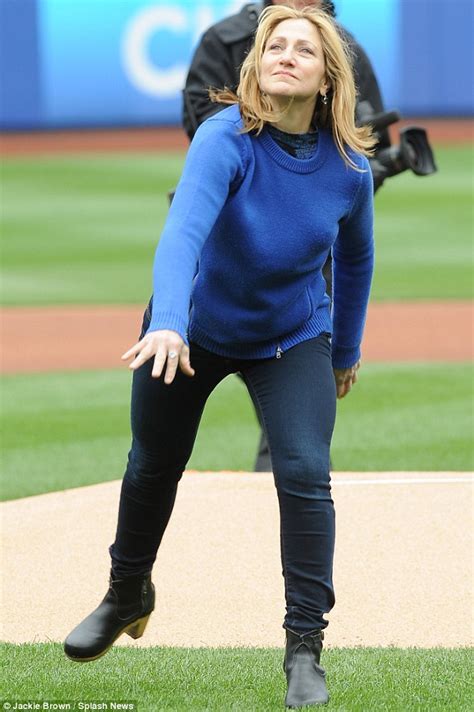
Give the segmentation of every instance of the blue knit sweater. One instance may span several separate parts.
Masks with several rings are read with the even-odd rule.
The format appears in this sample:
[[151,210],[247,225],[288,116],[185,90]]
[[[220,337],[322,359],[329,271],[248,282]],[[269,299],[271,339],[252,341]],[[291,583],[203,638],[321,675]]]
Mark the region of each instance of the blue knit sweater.
[[[224,356],[251,359],[278,355],[300,342],[326,332],[332,332],[333,367],[351,367],[359,359],[373,267],[373,185],[369,164],[365,157],[353,152],[348,153],[363,173],[347,167],[337,150],[330,130],[320,130],[316,152],[310,159],[294,158],[279,147],[265,128],[259,136],[240,133],[242,122],[238,107],[234,105],[209,118],[198,129],[189,150],[182,175],[157,249],[154,266],[154,293],[151,323],[148,330],[169,329],[213,352]],[[333,313],[330,307],[322,267],[331,248],[333,252]]]

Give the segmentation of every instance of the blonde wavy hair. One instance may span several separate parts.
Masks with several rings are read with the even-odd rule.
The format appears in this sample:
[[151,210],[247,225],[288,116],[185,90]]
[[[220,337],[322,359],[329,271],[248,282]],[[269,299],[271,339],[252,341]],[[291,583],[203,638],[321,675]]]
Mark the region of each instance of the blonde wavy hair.
[[291,104],[282,112],[273,108],[269,98],[261,90],[259,80],[261,69],[261,61],[269,38],[279,23],[291,19],[306,19],[316,27],[320,35],[325,63],[325,73],[329,88],[327,94],[328,104],[323,104],[321,94],[317,95],[313,122],[316,126],[331,129],[338,150],[345,162],[357,170],[356,166],[347,153],[347,146],[357,152],[368,156],[372,155],[376,141],[369,126],[355,127],[356,93],[349,49],[340,36],[334,23],[324,11],[309,7],[299,10],[285,6],[280,5],[267,7],[260,16],[254,44],[243,63],[240,74],[240,82],[236,93],[227,88],[222,90],[210,89],[209,94],[212,101],[224,104],[239,104],[244,126],[243,132],[255,132],[258,136],[266,123],[276,123],[283,117]]

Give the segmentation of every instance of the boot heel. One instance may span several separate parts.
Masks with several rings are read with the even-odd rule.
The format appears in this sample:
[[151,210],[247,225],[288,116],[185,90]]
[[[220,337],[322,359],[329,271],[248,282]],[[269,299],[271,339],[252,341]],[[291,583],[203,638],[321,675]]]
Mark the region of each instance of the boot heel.
[[150,614],[141,618],[136,621],[128,627],[125,631],[128,635],[134,639],[140,638],[143,634],[146,628]]

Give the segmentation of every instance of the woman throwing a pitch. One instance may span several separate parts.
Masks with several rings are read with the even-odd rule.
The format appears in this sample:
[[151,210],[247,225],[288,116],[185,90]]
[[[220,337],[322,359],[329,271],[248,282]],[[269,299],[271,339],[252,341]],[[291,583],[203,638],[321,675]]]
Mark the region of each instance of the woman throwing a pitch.
[[[335,525],[329,470],[329,452],[335,417],[336,397],[344,398],[356,380],[373,265],[372,178],[366,157],[374,144],[369,129],[354,126],[355,92],[350,64],[332,20],[321,11],[274,6],[263,12],[253,48],[243,64],[237,97],[224,89],[214,97],[230,106],[204,122],[196,133],[161,237],[154,264],[154,298],[145,315],[141,339],[124,354],[134,372],[132,396],[132,444],[123,481],[115,542],[110,547],[112,565],[109,590],[99,607],[72,631],[64,644],[67,656],[78,661],[94,660],[105,653],[122,632],[139,638],[155,605],[151,571],[174,504],[178,483],[189,460],[205,403],[212,390],[230,373],[241,372],[262,418],[270,446],[281,521],[281,550],[286,600],[286,641],[285,668],[288,682],[287,707],[327,702],[328,695],[320,657],[326,614],[335,604],[332,577]],[[334,299],[332,311],[321,269],[331,248],[334,261]]]

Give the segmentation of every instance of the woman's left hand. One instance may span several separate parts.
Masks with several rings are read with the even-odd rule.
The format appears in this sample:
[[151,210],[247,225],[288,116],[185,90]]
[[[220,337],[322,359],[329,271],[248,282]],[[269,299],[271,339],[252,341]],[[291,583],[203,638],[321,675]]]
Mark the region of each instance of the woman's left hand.
[[352,387],[352,385],[356,383],[358,379],[357,373],[360,367],[360,359],[354,366],[344,369],[333,369],[336,383],[337,398],[339,399],[343,398],[348,394]]

